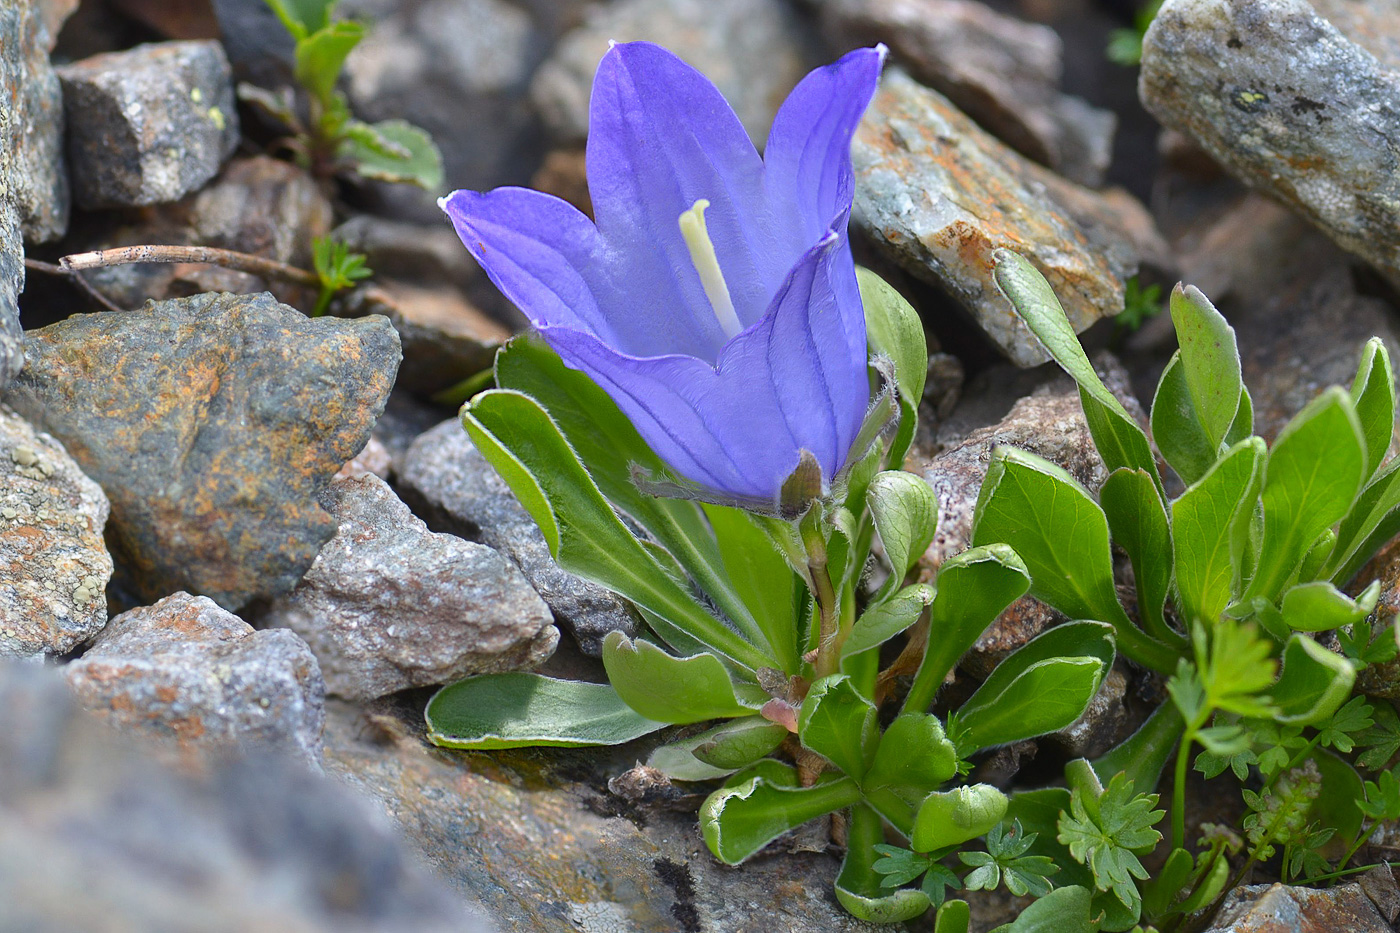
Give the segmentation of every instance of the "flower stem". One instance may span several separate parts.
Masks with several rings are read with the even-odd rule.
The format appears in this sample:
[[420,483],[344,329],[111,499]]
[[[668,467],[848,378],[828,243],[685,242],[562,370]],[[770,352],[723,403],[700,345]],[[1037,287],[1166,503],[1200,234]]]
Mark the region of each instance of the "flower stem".
[[826,542],[816,522],[804,520],[802,524],[802,537],[807,556],[808,575],[817,604],[816,619],[818,623],[816,657],[813,663],[815,679],[835,673],[839,667],[838,640],[840,605],[829,571]]

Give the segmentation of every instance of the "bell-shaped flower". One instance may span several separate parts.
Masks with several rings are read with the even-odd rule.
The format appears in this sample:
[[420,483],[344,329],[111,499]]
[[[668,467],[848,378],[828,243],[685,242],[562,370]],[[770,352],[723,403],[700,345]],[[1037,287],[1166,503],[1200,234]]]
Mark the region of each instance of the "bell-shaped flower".
[[524,188],[455,192],[440,202],[464,243],[502,292],[521,309],[567,364],[588,374],[610,395],[656,453],[684,478],[723,495],[772,502],[808,450],[828,483],[846,465],[870,401],[865,321],[846,230],[853,195],[850,138],[874,94],[885,50],[860,49],[806,76],[780,107],[761,157],[717,87],[670,52],[648,42],[614,44],[599,65],[592,91],[586,161],[596,223],[559,198]]

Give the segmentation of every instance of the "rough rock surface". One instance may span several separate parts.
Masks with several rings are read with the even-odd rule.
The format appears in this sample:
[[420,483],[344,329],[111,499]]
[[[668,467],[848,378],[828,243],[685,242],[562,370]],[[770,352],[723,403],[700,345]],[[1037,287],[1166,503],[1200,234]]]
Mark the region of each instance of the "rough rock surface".
[[650,752],[644,741],[612,751],[543,749],[477,754],[434,748],[426,743],[415,711],[365,713],[334,701],[327,708],[326,771],[378,798],[421,854],[485,909],[501,930],[516,933],[764,933],[872,933],[881,928],[851,918],[829,894],[840,860],[834,853],[762,853],[736,868],[723,867],[707,850],[696,827],[694,809],[701,797],[675,787],[661,788],[661,804],[636,808],[605,790],[607,779],[622,773]]
[[4,933],[68,933],[86,931],[245,933],[252,930],[296,933],[483,933],[487,928],[439,879],[432,877],[372,804],[326,777],[274,754],[206,763],[195,775],[163,766],[151,745],[115,731],[77,708],[58,673],[35,665],[0,664],[0,930]]
[[1358,883],[1345,883],[1323,890],[1279,884],[1242,887],[1230,892],[1207,933],[1320,933],[1345,930],[1349,933],[1390,933],[1391,928]]
[[24,238],[31,242],[46,242],[60,237],[67,228],[70,198],[63,151],[63,95],[48,54],[52,46],[52,34],[44,4],[28,0],[3,0],[0,4],[0,88],[9,109],[0,134],[0,204],[9,201],[17,211]]
[[623,0],[593,8],[583,26],[566,36],[535,76],[530,94],[557,143],[581,143],[587,134],[588,101],[594,73],[610,41],[648,40],[663,45],[706,75],[722,91],[753,139],[761,144],[781,103],[809,68],[808,46],[804,43],[804,27],[789,5],[778,0]]
[[1146,245],[1133,239],[1157,239],[1145,210],[1125,194],[1108,200],[1062,179],[1017,154],[979,128],[938,93],[916,83],[904,73],[891,68],[856,135],[852,150],[856,174],[855,222],[873,242],[914,275],[937,284],[957,300],[1010,359],[1023,367],[1045,362],[1047,355],[993,283],[991,251],[1005,246],[1026,256],[1044,273],[1058,295],[1076,332],[1123,309],[1124,280],[1135,272]]
[[305,268],[311,267],[313,239],[330,233],[335,211],[316,181],[306,172],[289,162],[264,156],[233,160],[215,182],[198,193],[190,220],[197,243],[254,254]]
[[841,50],[885,42],[902,65],[920,82],[936,89],[987,130],[1024,155],[1083,185],[1098,186],[1109,163],[1116,120],[1114,114],[1058,91],[1063,67],[1063,43],[1054,29],[1001,14],[974,0],[828,0],[820,5],[824,29],[831,44]]
[[512,563],[490,548],[449,535],[431,533],[382,480],[371,475],[332,483],[319,500],[340,526],[293,592],[276,600],[259,624],[287,626],[304,638],[318,657],[330,693],[351,699],[369,699],[407,688],[448,683],[470,674],[534,667],[551,655],[559,637],[548,608]]
[[[1372,40],[1364,47],[1349,39],[1304,0],[1168,0],[1145,36],[1140,84],[1144,104],[1162,122],[1191,136],[1233,175],[1299,211],[1344,248],[1368,260],[1394,280],[1400,280],[1400,237],[1393,219],[1400,211],[1400,177],[1395,170],[1395,150],[1400,134],[1400,74],[1394,53],[1378,58],[1367,49],[1387,51]],[[1392,24],[1382,35],[1400,36]],[[1326,4],[1330,7],[1355,7],[1361,4]]]
[[404,497],[432,528],[480,541],[511,558],[554,613],[556,620],[568,626],[584,651],[597,656],[601,651],[601,641],[609,631],[620,630],[632,635],[638,623],[632,609],[618,595],[566,572],[554,562],[542,533],[503,481],[472,444],[456,419],[442,423],[416,440],[405,455],[399,478]]
[[378,313],[389,318],[400,336],[405,363],[398,383],[402,388],[428,395],[449,388],[474,375],[492,367],[496,352],[511,335],[510,330],[469,303],[456,289],[448,287],[425,287],[379,278],[374,285],[358,290],[348,297],[339,313],[353,317]]
[[300,579],[336,526],[314,498],[343,464],[363,448],[393,382],[399,359],[398,338],[385,318],[312,320],[266,296],[204,295],[158,303],[127,313],[78,315],[28,334],[28,367],[6,395],[7,403],[61,440],[86,473],[102,485],[113,505],[107,538],[126,582],[138,596],[152,600],[181,589],[206,595],[233,611],[254,597],[286,592]]
[[152,43],[124,51],[100,54],[59,69],[68,123],[67,147],[77,204],[88,209],[155,204],[177,200],[212,179],[237,145],[239,132],[230,65],[219,43],[211,41]]
[[108,618],[104,591],[112,573],[112,561],[101,538],[110,509],[103,491],[83,473],[57,441],[35,430],[11,410],[0,404],[0,656],[64,655],[101,630]]
[[178,593],[150,605],[115,616],[82,657],[62,669],[80,703],[122,728],[147,731],[187,748],[263,747],[281,749],[315,762],[320,757],[325,685],[315,657],[298,635],[286,630],[257,631],[207,598]]

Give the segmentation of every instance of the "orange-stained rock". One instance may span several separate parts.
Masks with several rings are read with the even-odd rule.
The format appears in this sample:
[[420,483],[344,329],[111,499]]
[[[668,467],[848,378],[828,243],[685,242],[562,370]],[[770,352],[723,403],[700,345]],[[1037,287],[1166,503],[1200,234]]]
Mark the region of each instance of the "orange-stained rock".
[[132,312],[80,315],[28,334],[28,367],[6,396],[7,403],[60,439],[86,473],[102,485],[113,505],[107,535],[123,583],[139,598],[155,599],[180,589],[207,596],[232,611],[255,597],[287,592],[300,578],[336,527],[315,498],[341,466],[363,448],[392,385],[400,357],[398,336],[384,317],[312,320],[264,295],[204,294],[157,303]]

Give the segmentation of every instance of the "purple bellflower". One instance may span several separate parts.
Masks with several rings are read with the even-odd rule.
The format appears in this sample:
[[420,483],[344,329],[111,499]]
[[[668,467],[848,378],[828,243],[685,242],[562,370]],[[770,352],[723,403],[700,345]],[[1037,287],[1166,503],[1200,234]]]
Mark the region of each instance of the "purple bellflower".
[[655,452],[682,476],[722,496],[773,501],[806,450],[816,458],[825,487],[847,462],[869,404],[866,326],[846,230],[853,194],[850,140],[876,89],[885,48],[860,49],[808,74],[777,112],[762,158],[717,87],[670,52],[648,42],[615,44],[601,60],[592,89],[586,164],[596,223],[563,200],[530,189],[507,187],[485,193],[459,190],[440,201],[462,240],[500,290],[523,311],[565,363],[586,373],[609,394]]

